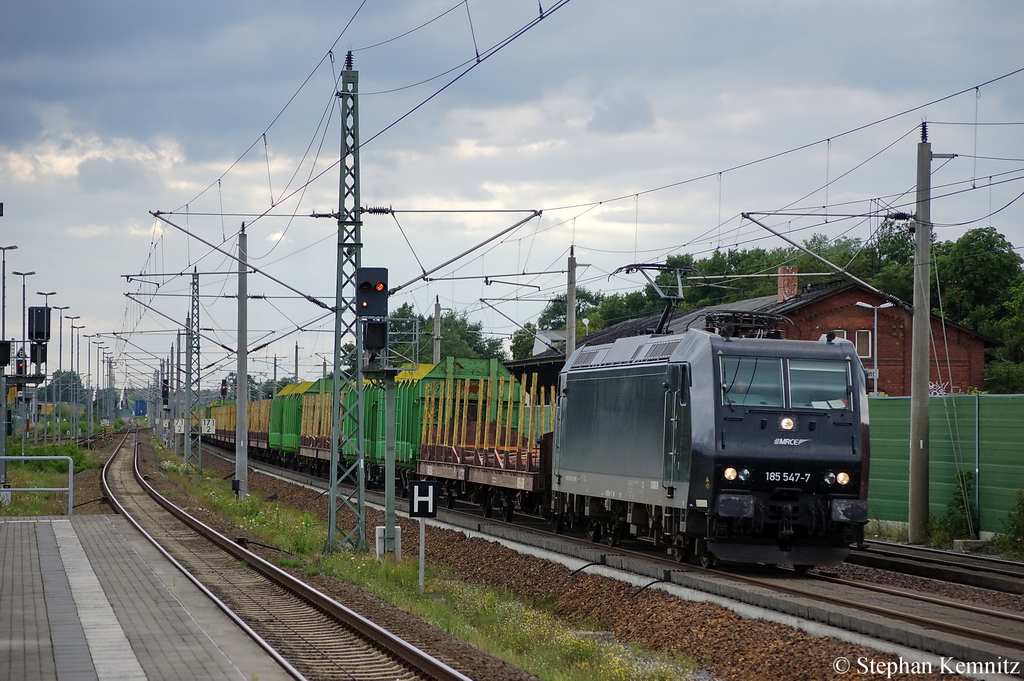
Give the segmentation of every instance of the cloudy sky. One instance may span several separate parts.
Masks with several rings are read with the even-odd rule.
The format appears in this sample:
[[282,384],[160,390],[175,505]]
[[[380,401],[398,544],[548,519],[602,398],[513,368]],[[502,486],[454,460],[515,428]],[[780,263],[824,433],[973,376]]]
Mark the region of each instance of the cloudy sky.
[[[959,154],[933,163],[933,219],[939,240],[955,239],[972,227],[993,226],[1018,247],[1024,242],[1024,104],[1024,6],[1018,0],[829,2],[534,0],[368,0],[139,3],[125,0],[42,1],[8,0],[0,14],[0,246],[18,245],[7,254],[7,338],[20,338],[23,271],[29,304],[67,305],[85,334],[124,334],[104,341],[118,358],[118,383],[144,384],[187,314],[191,278],[180,273],[201,272],[203,356],[213,386],[232,368],[219,344],[235,346],[234,263],[203,242],[234,252],[241,223],[247,223],[251,263],[292,288],[255,275],[250,278],[250,322],[250,345],[270,343],[249,366],[269,378],[277,355],[280,376],[293,374],[296,343],[301,377],[315,378],[332,346],[331,321],[292,290],[333,302],[337,225],[308,215],[338,210],[339,121],[335,85],[350,49],[359,75],[362,205],[392,207],[396,214],[365,216],[363,265],[390,267],[390,285],[404,284],[538,211],[536,218],[392,297],[429,316],[435,299],[505,337],[538,313],[564,287],[566,258],[574,246],[584,287],[609,293],[636,290],[640,276],[608,276],[624,264],[662,261],[668,254],[784,245],[739,213],[787,212],[759,219],[801,241],[815,233],[869,239],[879,219],[841,216],[912,209],[920,122],[928,120],[933,152]],[[69,368],[69,322],[65,319],[63,367]],[[58,368],[57,344],[51,344],[50,369]],[[161,211],[176,227],[152,218]]]

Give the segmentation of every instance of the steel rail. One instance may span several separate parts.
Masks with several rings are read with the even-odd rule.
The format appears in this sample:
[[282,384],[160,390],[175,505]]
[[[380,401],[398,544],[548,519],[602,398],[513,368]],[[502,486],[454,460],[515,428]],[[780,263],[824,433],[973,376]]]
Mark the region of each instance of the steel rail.
[[255,631],[225,603],[211,591],[174,557],[130,515],[114,494],[108,478],[109,469],[129,437],[134,434],[135,438],[135,446],[133,454],[134,462],[133,467],[136,480],[142,479],[137,466],[138,454],[138,430],[131,430],[126,433],[124,438],[102,469],[101,480],[104,493],[110,505],[134,527],[168,560],[205,595],[209,598],[240,628],[261,648],[265,651],[296,681],[308,681],[308,679],[286,659],[268,642]]
[[387,630],[277,567],[206,525],[163,497],[143,479],[136,462],[134,467],[136,480],[152,499],[167,511],[205,538],[281,587],[298,595],[343,623],[361,635],[379,645],[389,653],[429,678],[441,681],[472,681],[470,678],[424,651],[396,636]]

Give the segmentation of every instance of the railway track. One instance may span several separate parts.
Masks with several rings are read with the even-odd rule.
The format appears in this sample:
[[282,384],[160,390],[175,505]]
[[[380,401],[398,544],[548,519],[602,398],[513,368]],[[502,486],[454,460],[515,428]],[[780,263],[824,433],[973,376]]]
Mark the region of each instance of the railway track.
[[923,547],[868,541],[863,549],[853,550],[846,563],[884,570],[1009,593],[1024,595],[1024,564],[984,556],[956,553]]
[[422,651],[397,638],[195,520],[157,494],[142,479],[135,462],[138,445],[137,433],[129,433],[103,471],[104,488],[113,505],[186,570],[192,580],[201,584],[239,621],[298,679],[320,680],[437,679],[444,681],[467,681],[467,677]]
[[[592,564],[610,565],[631,561],[644,564],[647,575],[658,577],[652,582],[671,582],[714,593],[721,593],[721,584],[743,585],[738,591],[771,591],[784,612],[798,613],[808,610],[805,606],[792,607],[794,598],[818,605],[820,610],[833,614],[821,621],[853,631],[866,632],[862,618],[899,624],[895,628],[923,633],[916,639],[932,641],[920,647],[930,652],[978,660],[1020,659],[1024,654],[1024,614],[937,597],[931,594],[814,574],[800,575],[766,567],[737,566],[729,570],[706,569],[693,565],[682,565],[670,559],[637,549],[604,546],[582,537],[553,534],[537,527],[538,522],[532,526],[516,525],[517,541],[526,533],[540,537],[537,543],[552,551],[552,542],[563,542],[576,547],[565,551],[566,555],[598,557]],[[485,533],[509,525],[496,519],[482,518],[479,509],[461,510],[441,509],[438,520],[464,519],[455,523]],[[322,488],[326,485],[315,477],[252,461],[251,466],[309,486]],[[764,598],[757,598],[757,604],[764,607]],[[371,492],[366,497],[372,501],[375,495]],[[500,541],[502,537],[500,532],[493,536]]]

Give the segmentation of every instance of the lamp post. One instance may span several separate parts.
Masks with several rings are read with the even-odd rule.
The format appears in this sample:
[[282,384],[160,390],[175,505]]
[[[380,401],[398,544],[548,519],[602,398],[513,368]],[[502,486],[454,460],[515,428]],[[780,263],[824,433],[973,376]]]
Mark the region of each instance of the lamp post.
[[[59,334],[58,367],[58,373],[63,374],[62,360],[63,350],[63,327],[64,311],[70,308],[68,306],[54,306],[53,309],[60,311]],[[61,382],[57,387],[57,393],[54,397],[56,407],[55,416],[55,431],[56,435],[55,439],[59,440],[59,409],[62,395],[63,383],[65,379],[62,374]],[[50,382],[52,387],[53,381]]]
[[91,352],[93,340],[98,334],[83,334],[87,340],[87,362],[86,383],[85,388],[87,400],[86,413],[86,419],[89,424],[89,430],[88,434],[92,435],[92,424],[93,418],[92,397],[93,393],[91,383]]
[[[16,276],[21,276],[23,281],[23,287],[22,324],[22,333],[20,351],[21,355],[27,360],[28,356],[25,352],[26,328],[26,283],[27,277],[35,274],[35,271],[27,272],[13,272]],[[25,431],[23,427],[22,436],[22,449],[24,454],[25,442]],[[19,423],[25,414],[19,410]]]
[[[77,315],[73,316],[63,317],[70,320],[69,337],[69,375],[75,374],[74,353],[74,321],[81,318]],[[72,384],[73,389],[69,398],[69,437],[71,432],[70,404],[76,399],[76,388]],[[69,376],[66,380],[72,380]]]
[[26,281],[27,277],[36,274],[35,271],[23,272],[13,272],[13,274],[23,278],[23,293],[22,318],[22,335],[21,339],[23,348],[27,336],[26,331]]
[[878,317],[878,310],[892,307],[894,303],[888,302],[875,306],[866,303],[857,301],[856,306],[873,310],[873,331],[872,342],[873,346],[872,351],[873,362],[874,384],[873,396],[878,396],[878,384],[879,380],[878,369],[878,344],[877,339]]
[[44,306],[48,308],[48,297],[57,293],[55,292],[45,292],[37,291],[37,295],[41,295],[44,296]]
[[[80,355],[81,329],[85,328],[85,325],[77,325],[71,324],[72,342],[72,346],[76,348],[74,356],[75,358],[74,363],[78,368],[78,372],[80,375]],[[75,386],[75,402],[76,408],[80,403],[80,396],[78,393],[78,388],[81,383],[81,377],[79,376],[78,381]],[[80,420],[76,413],[75,424],[75,437],[81,436],[80,427]],[[74,330],[79,329],[78,338],[77,346],[74,342]]]
[[100,397],[103,389],[102,370],[102,365],[100,359],[104,350],[108,347],[103,343],[97,342],[96,346],[97,350],[97,379],[95,395],[96,395],[96,405],[93,412],[95,416],[90,418],[90,436],[93,431],[93,422],[98,415],[99,405],[103,403]]
[[0,258],[2,258],[2,285],[2,293],[0,293],[0,297],[2,297],[2,303],[0,303],[0,340],[6,340],[6,252],[9,250],[14,250],[19,247],[16,245],[4,246],[0,248]]

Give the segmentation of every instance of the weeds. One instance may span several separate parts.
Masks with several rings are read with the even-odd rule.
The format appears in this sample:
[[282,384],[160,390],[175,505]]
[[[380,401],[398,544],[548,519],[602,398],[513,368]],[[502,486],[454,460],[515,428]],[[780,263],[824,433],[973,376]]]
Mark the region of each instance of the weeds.
[[275,501],[263,501],[253,497],[239,502],[224,480],[201,477],[189,478],[187,470],[172,462],[162,462],[161,468],[182,475],[183,485],[209,509],[224,516],[258,536],[260,541],[297,555],[279,559],[278,564],[303,571],[308,576],[327,575],[370,592],[481,649],[545,679],[560,681],[588,681],[592,679],[655,681],[684,678],[696,667],[693,663],[670,657],[655,657],[613,642],[608,643],[580,632],[536,606],[525,605],[503,590],[460,584],[444,571],[428,566],[428,587],[425,594],[419,592],[418,563],[415,559],[378,561],[373,554],[353,551],[322,553],[327,537],[326,526],[310,513],[301,513]]
[[944,549],[952,549],[954,540],[965,539],[974,539],[976,535],[977,520],[970,502],[970,496],[973,480],[973,471],[958,471],[955,476],[956,484],[954,488],[953,497],[945,516],[929,516],[929,544]]
[[1001,554],[1010,558],[1019,560],[1024,558],[1024,491],[1017,489],[1015,495],[1015,502],[1006,519],[1000,518],[1000,522],[1003,527],[1003,532],[997,533],[993,538],[994,547]]

